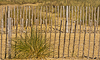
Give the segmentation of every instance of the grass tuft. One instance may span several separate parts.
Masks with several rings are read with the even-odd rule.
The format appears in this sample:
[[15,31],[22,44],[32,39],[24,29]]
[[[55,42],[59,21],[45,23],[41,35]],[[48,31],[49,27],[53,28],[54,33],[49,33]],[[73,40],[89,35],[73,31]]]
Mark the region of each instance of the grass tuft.
[[[36,32],[32,32],[32,33],[31,37],[27,35],[26,36],[25,38],[21,37],[23,38],[17,38],[13,39],[13,43],[14,42],[12,45],[12,51],[14,52],[16,49],[16,56],[13,57],[15,58],[22,59],[25,58],[23,59],[28,58],[45,58],[49,56],[51,52],[47,49],[49,49],[49,44],[45,43],[45,38],[44,40],[43,36],[41,40],[41,36],[38,32],[36,37]],[[17,44],[14,44],[15,42]]]

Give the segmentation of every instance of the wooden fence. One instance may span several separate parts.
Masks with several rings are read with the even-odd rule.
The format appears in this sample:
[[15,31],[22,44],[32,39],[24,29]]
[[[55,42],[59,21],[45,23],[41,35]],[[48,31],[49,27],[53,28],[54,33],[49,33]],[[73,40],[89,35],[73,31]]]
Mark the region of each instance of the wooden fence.
[[70,6],[16,6],[12,7],[8,6],[6,7],[2,7],[2,17],[0,19],[1,22],[0,23],[1,28],[0,29],[0,36],[1,34],[0,40],[1,38],[0,47],[0,58],[2,59],[7,58],[11,58],[11,46],[12,38],[17,37],[22,37],[25,33],[30,34],[32,29],[31,28],[37,29],[35,30],[40,33],[45,35],[45,42],[47,38],[50,38],[50,40],[49,44],[51,45],[52,42],[54,48],[49,50],[53,51],[53,56],[51,53],[50,57],[56,58],[54,57],[61,58],[71,57],[78,58],[96,59],[98,59],[100,58],[99,54],[100,48],[100,30],[99,23],[100,25],[99,18],[99,7],[88,7]]

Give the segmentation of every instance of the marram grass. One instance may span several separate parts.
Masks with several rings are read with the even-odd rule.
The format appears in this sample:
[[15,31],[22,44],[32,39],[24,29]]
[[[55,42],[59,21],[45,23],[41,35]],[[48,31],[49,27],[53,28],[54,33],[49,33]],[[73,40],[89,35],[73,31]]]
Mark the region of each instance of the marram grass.
[[[37,37],[36,34],[36,32],[33,31],[31,35],[31,36],[30,38],[27,34],[26,37],[19,38],[15,38],[13,39],[12,48],[12,52],[15,52],[16,50],[16,56],[13,57],[19,59],[32,58],[44,58],[48,57],[51,53],[51,51],[49,51],[49,44],[47,43],[45,43],[45,38],[44,40],[43,36],[41,40],[41,34],[37,33]],[[48,40],[47,39],[47,41],[48,41]],[[16,44],[15,45],[15,43],[16,43]]]

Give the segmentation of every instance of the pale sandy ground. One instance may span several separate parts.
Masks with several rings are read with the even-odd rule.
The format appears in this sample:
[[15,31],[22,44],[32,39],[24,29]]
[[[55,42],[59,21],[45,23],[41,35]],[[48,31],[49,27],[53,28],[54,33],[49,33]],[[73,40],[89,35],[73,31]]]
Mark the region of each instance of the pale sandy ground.
[[[81,33],[80,44],[79,54],[79,58],[77,57],[78,51],[79,37],[79,33],[76,33],[75,42],[75,47],[73,57],[72,56],[73,45],[74,37],[74,33],[71,33],[70,46],[70,47],[69,50],[70,48],[69,55],[71,57],[66,57],[68,56],[68,49],[69,37],[69,33],[66,33],[66,38],[65,42],[66,40],[65,45],[65,50],[64,57],[65,57],[67,58],[61,58],[63,55],[63,45],[64,37],[64,33],[61,33],[60,44],[61,42],[60,47],[60,58],[57,58],[58,56],[58,50],[59,36],[58,29],[56,35],[55,47],[54,56],[55,58],[47,58],[44,60],[68,60],[66,59],[70,60],[74,60],[74,59],[78,60],[82,59],[83,47],[84,33]],[[95,43],[94,53],[94,57],[96,57],[97,59],[98,55],[98,51],[99,45],[98,47],[99,43],[99,33],[96,33],[96,37],[95,41],[96,45]],[[84,54],[86,56],[88,56],[89,40],[89,33],[86,33],[85,43],[85,47]],[[94,33],[91,33],[90,45],[90,49],[89,53],[90,59],[91,59],[93,52],[93,46],[94,42],[93,44],[94,38]],[[4,51],[5,47],[4,49],[5,45],[5,39],[6,35],[4,33],[3,36],[3,50],[2,48],[3,52],[2,51],[3,55],[2,57],[4,58],[4,54],[5,50]],[[51,47],[54,47],[53,43],[54,44],[55,33],[51,33],[51,43],[52,43]],[[50,38],[50,32],[47,33],[47,38]],[[13,33],[12,36],[12,38],[15,37],[15,33]],[[83,60],[86,60],[88,58],[84,57]],[[52,55],[52,52],[50,57],[54,57]],[[25,33],[23,33],[23,36],[25,36]],[[18,33],[18,37],[20,34],[21,33]],[[49,50],[53,51],[53,49],[51,49]],[[44,33],[43,33],[44,35],[46,34]],[[38,58],[37,60],[39,60]],[[39,27],[38,28],[39,30]],[[63,32],[63,29],[62,30]]]

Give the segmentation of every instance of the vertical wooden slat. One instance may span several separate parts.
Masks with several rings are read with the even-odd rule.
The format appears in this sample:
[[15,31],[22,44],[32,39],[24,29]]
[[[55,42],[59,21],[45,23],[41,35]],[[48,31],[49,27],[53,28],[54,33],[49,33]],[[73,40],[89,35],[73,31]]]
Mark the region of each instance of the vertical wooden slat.
[[69,23],[68,18],[68,6],[66,6],[66,21],[67,21],[66,25],[67,25],[65,29],[67,29],[66,31],[68,34],[68,24],[69,26],[68,21]]
[[6,27],[7,16],[6,13],[7,15],[6,10],[6,6],[5,9],[5,29]]
[[[50,29],[50,38],[49,47],[49,51],[52,51],[50,50],[51,46],[51,35],[52,29]],[[52,19],[51,19],[50,28],[52,25]],[[51,17],[51,13],[50,16]]]
[[90,49],[90,45],[91,35],[91,25],[90,14],[90,6],[89,9],[89,41],[88,52],[88,57],[87,57],[89,60],[89,55],[90,51],[89,53]]
[[60,20],[62,20],[62,5],[60,8]]
[[15,5],[14,7],[14,33],[15,31]]
[[41,5],[40,15],[40,19],[41,31],[41,41],[42,39],[42,20],[41,15],[42,11],[42,7]]
[[5,59],[7,56],[7,29],[8,31],[7,26],[8,26],[7,21],[7,17],[6,6],[5,8],[5,22],[6,26],[5,24],[6,30],[6,36],[5,47]]
[[65,9],[63,5],[63,33],[64,31],[64,27],[65,15]]
[[66,19],[65,26],[64,38],[63,50],[63,59],[64,57],[64,56],[65,52],[64,54],[65,48],[65,44],[66,40],[65,42],[66,38],[66,27],[67,21]]
[[95,6],[94,15],[94,37],[93,48],[93,54],[92,58],[94,59],[94,55],[95,51],[94,52],[95,47],[95,43],[96,35],[96,8]]
[[97,30],[98,32],[98,28],[99,18],[99,8],[98,6],[97,15]]
[[55,7],[55,33],[54,44],[53,56],[54,59],[55,48],[55,44],[56,38],[56,5]]
[[26,43],[27,31],[27,26],[28,22],[27,15],[27,5],[26,8],[26,34],[25,41]]
[[[49,47],[49,53],[51,50],[50,51],[51,46],[51,20],[50,22],[51,18],[50,20],[51,15],[50,12],[51,10],[49,5],[49,24],[50,32],[50,36]],[[49,54],[49,56],[50,56],[50,55]]]
[[93,25],[93,6],[92,8],[92,27]]
[[59,6],[56,7],[58,7],[57,11],[58,9],[58,13],[57,22],[57,28],[58,26],[57,30],[59,27],[59,22],[60,24],[59,17]]
[[85,24],[85,28],[84,37],[83,46],[83,50],[82,57],[84,57],[84,52],[85,44],[85,40],[87,29],[86,30],[87,26],[86,28],[87,24],[87,6],[86,8],[86,15]]
[[97,59],[99,60],[99,56],[100,50],[100,27],[99,30],[99,39],[98,50],[98,58]]
[[31,20],[32,18],[31,23],[32,25],[30,26],[33,26],[33,14],[34,16],[33,11],[33,6],[31,6],[32,8],[32,16]]
[[[17,39],[17,35],[18,29],[17,31],[18,27],[18,5],[17,7],[17,16],[16,27],[16,37]],[[15,50],[15,58],[16,56],[16,48]],[[15,42],[15,49],[16,47],[16,43],[18,42]]]
[[81,33],[81,21],[82,23],[81,19],[81,15],[82,9],[81,11],[82,8],[80,6],[80,27],[79,38],[78,50],[78,56],[79,58],[79,53],[80,45]]
[[[44,24],[45,18],[45,7],[44,5],[43,12],[43,28],[44,28]],[[44,29],[43,30],[44,33]]]
[[32,33],[33,30],[33,7],[31,5],[31,22],[30,20],[31,26],[31,38],[32,36],[33,31]]
[[[65,48],[65,44],[66,40],[65,42],[66,38],[66,31],[68,33],[68,10],[68,6],[66,6],[66,17],[65,28],[64,39],[63,51],[63,57],[64,59],[64,54]],[[67,30],[66,30],[66,29],[67,29]]]
[[11,9],[11,35],[12,37],[13,25],[13,20],[12,17],[13,19],[12,14],[12,6]]
[[20,34],[21,32],[20,36],[22,37],[22,7],[20,5]]
[[[90,6],[89,8],[89,19],[88,23],[89,21],[88,26],[90,26]],[[89,29],[89,28],[88,27],[88,29]]]
[[25,6],[23,6],[23,20],[22,24],[23,22],[22,26],[22,30],[24,30],[24,18],[25,14],[24,16],[25,12]]
[[[76,6],[74,6],[74,21],[78,21],[76,19]],[[77,26],[78,26],[78,25],[77,24]]]
[[73,32],[73,5],[72,7],[72,14],[71,25],[72,29],[71,27],[71,32]]
[[48,9],[49,11],[49,33],[50,31],[50,5]]
[[83,47],[83,51],[82,56],[84,59],[84,53],[85,43],[86,31],[86,25],[85,23],[85,29],[84,36]]
[[29,28],[31,26],[30,21],[30,5],[29,8],[29,17],[28,21],[29,20],[28,22],[29,26],[28,24]]
[[34,8],[34,24],[36,21],[36,5]]
[[18,14],[19,10],[18,12],[18,5],[17,8],[17,16],[16,27],[16,36],[17,38],[17,34],[18,24],[18,19],[19,17],[18,16],[19,12]]
[[46,14],[45,25],[45,42],[46,44],[47,32],[47,5],[46,8]]
[[77,6],[77,34],[78,32],[78,26],[79,14],[79,6]]
[[[69,11],[68,15],[69,13],[69,23],[68,21],[69,25],[70,26],[71,26],[70,20],[72,20],[70,18],[70,5],[68,9],[69,9],[68,11]],[[70,28],[69,29],[69,34],[70,32]]]
[[[70,33],[69,33],[69,43],[68,43],[68,57],[69,57],[69,52],[70,50],[69,50],[69,47],[70,47],[71,31],[72,31],[71,29],[72,29],[72,23],[71,23],[71,26],[70,26]],[[71,21],[72,22],[72,21]]]
[[[51,15],[51,17],[51,33],[52,31],[52,21],[53,19]],[[53,5],[52,7],[52,12],[51,12],[53,16]]]
[[11,24],[10,11],[10,7],[8,5],[8,49],[9,47],[8,52],[8,58],[11,58]]
[[37,8],[38,14],[37,12],[38,16],[37,14],[38,23],[38,25],[40,20],[39,19],[39,5]]
[[2,58],[2,53],[3,55],[2,50],[2,46],[3,42],[2,44],[3,38],[3,6],[2,9],[2,15],[1,26],[1,60]]
[[60,56],[60,43],[61,31],[62,23],[62,19],[61,21],[60,28],[59,35],[59,39],[58,50],[58,59]]
[[86,34],[87,32],[87,6],[86,8],[86,15],[85,24]]
[[75,45],[75,44],[76,32],[76,22],[78,21],[75,21],[75,25],[74,34],[74,38],[73,45],[72,56],[73,58],[74,52],[75,47],[74,49]]
[[84,6],[83,8],[83,33],[84,31]]

